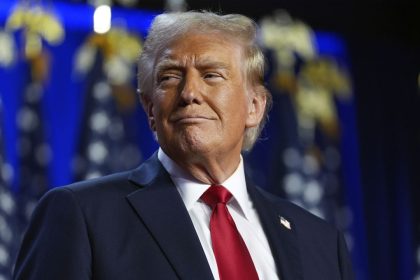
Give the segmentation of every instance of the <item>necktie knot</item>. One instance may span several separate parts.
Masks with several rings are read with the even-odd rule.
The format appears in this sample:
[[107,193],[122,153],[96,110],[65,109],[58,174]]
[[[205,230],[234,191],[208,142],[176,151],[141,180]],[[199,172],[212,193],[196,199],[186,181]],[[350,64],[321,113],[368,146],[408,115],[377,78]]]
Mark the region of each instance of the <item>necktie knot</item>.
[[203,194],[200,199],[205,202],[205,203],[213,208],[219,203],[225,204],[232,198],[232,194],[224,187],[220,185],[211,185]]

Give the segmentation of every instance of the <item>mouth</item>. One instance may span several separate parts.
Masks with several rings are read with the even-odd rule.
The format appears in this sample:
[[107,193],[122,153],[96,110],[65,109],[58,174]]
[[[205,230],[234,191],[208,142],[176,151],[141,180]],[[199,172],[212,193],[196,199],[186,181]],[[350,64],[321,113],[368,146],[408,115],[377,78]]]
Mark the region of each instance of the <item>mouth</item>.
[[193,124],[200,123],[212,120],[214,120],[214,118],[211,118],[203,116],[198,116],[192,115],[194,116],[180,116],[176,118],[174,118],[174,122],[176,123],[183,124]]
[[212,120],[214,120],[214,118],[205,116],[197,115],[186,115],[182,116],[176,116],[173,120],[174,123],[183,124],[195,124],[204,122]]

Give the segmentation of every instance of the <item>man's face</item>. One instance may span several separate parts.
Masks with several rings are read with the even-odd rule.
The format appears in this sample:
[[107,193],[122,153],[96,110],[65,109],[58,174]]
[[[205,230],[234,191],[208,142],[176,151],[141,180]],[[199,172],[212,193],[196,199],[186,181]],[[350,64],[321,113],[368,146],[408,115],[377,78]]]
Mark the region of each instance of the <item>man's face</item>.
[[214,156],[239,157],[245,128],[258,125],[261,119],[265,99],[256,95],[248,85],[244,76],[242,47],[238,44],[222,36],[214,34],[187,34],[171,43],[156,59],[153,76],[155,81],[152,96],[144,100],[151,127],[157,134],[159,144],[166,153],[176,161],[185,161],[197,159],[203,156]]

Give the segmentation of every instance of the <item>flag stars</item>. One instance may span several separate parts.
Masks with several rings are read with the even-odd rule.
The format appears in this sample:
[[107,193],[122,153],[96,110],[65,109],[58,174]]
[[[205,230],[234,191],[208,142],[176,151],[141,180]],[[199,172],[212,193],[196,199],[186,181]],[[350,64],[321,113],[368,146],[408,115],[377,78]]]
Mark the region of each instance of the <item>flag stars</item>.
[[302,168],[303,172],[307,175],[315,175],[319,173],[320,169],[320,167],[318,161],[314,156],[306,154],[303,158],[303,163]]
[[[314,155],[307,153],[303,153],[295,147],[287,147],[283,153],[283,162],[285,166],[289,171],[283,178],[283,188],[288,198],[294,203],[306,209],[316,215],[324,219],[325,217],[324,197],[326,193],[323,187],[324,182],[322,180],[321,166],[317,159]],[[334,156],[333,152],[330,153]]]
[[294,168],[299,168],[301,164],[301,156],[299,152],[296,148],[288,147],[290,148],[286,148],[283,153],[283,161],[285,165],[289,168],[293,169]]
[[48,165],[52,158],[53,153],[51,148],[47,143],[43,143],[36,147],[35,152],[35,158],[39,165],[44,166]]
[[[134,142],[132,138],[137,137],[134,133],[126,133],[125,124],[126,116],[128,122],[130,117],[128,114],[121,115],[122,111],[118,110],[126,108],[118,108],[118,101],[113,94],[118,94],[118,88],[114,88],[110,85],[116,80],[111,80],[111,77],[102,72],[100,76],[95,78],[89,86],[89,92],[87,92],[86,106],[83,118],[84,125],[80,135],[79,150],[75,156],[72,165],[75,176],[74,180],[81,180],[99,177],[113,172],[130,169],[139,163],[141,157],[141,153],[138,146],[129,146]],[[110,70],[118,75],[123,74],[118,65],[113,64]],[[107,62],[102,61],[102,71],[107,72],[107,68],[111,64],[103,65]]]
[[0,245],[0,265],[4,266],[5,268],[8,264],[9,260],[9,257],[10,259],[8,251],[6,249],[3,245]]
[[285,194],[291,202],[307,210],[313,214],[321,218],[334,223],[342,230],[345,235],[347,245],[351,251],[354,243],[349,231],[354,219],[351,209],[342,201],[341,182],[337,172],[340,170],[342,159],[338,148],[325,142],[326,146],[311,146],[301,147],[298,145],[285,148],[282,154],[282,162],[286,169],[286,173],[282,178],[282,183]]
[[302,177],[299,173],[295,172],[292,172],[283,177],[283,181],[284,187],[287,194],[293,197],[299,196],[303,193],[304,187],[304,181]]
[[7,243],[10,243],[13,237],[12,231],[7,222],[3,216],[0,216],[0,238]]
[[1,31],[0,34],[0,46],[2,46],[0,49],[0,65],[3,66],[9,66],[15,61],[16,55],[16,49],[13,36],[10,33]]
[[100,111],[93,114],[90,119],[90,127],[96,132],[100,134],[102,134],[106,131],[110,124],[110,120],[108,116],[105,112],[101,111]]
[[17,118],[17,122],[18,126],[22,131],[27,132],[31,132],[37,129],[39,125],[39,120],[37,115],[33,110],[28,107],[23,107],[18,113]]
[[15,205],[14,201],[9,193],[4,191],[0,191],[0,209],[1,209],[9,215],[11,215],[15,207]]
[[99,164],[104,162],[108,154],[108,152],[106,148],[104,143],[101,141],[98,141],[91,143],[88,148],[88,157],[91,161]]
[[321,186],[318,181],[312,180],[308,182],[307,183],[305,189],[303,193],[303,197],[304,201],[308,204],[315,205],[320,203],[323,195],[323,190]]
[[101,82],[99,82],[94,85],[93,94],[94,98],[98,101],[102,102],[106,102],[111,96],[112,91],[110,85],[107,83],[103,81]]
[[2,162],[0,162],[1,165],[0,170],[0,175],[4,181],[4,182],[9,183],[12,181],[14,175],[14,171],[12,166],[8,163]]
[[110,59],[105,63],[105,65],[104,70],[111,83],[118,85],[120,85],[129,82],[132,77],[132,72],[133,72],[130,66],[130,63],[120,58],[115,57]]
[[123,139],[124,135],[124,126],[122,122],[118,119],[114,118],[111,123],[108,130],[108,134],[111,139],[112,140],[117,141]]

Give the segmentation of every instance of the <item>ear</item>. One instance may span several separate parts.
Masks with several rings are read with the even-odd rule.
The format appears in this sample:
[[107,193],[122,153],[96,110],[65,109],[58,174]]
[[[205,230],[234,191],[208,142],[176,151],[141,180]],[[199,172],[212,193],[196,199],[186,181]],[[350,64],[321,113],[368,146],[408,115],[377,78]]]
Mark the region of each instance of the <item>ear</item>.
[[153,111],[153,103],[151,99],[148,95],[144,94],[141,94],[140,97],[143,108],[148,118],[148,122],[151,129],[151,130],[155,132],[156,130],[156,124]]
[[262,119],[263,118],[267,100],[265,94],[258,93],[256,90],[253,90],[249,92],[248,113],[246,124],[246,128],[248,128],[258,126]]

